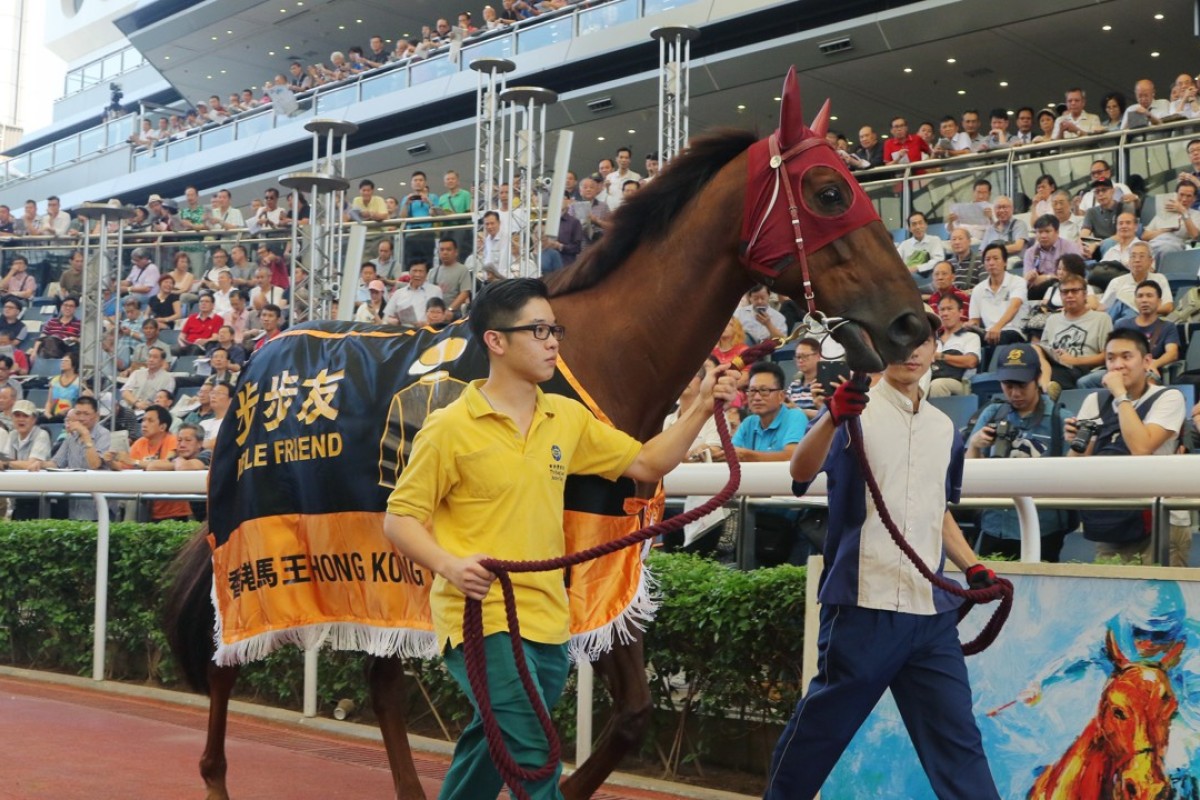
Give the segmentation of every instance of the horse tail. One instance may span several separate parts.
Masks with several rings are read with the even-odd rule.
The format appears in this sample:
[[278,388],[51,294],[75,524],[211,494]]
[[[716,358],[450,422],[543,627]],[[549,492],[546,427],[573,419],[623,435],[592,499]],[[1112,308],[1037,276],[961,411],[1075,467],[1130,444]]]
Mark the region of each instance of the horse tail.
[[193,690],[207,695],[209,691],[207,668],[215,651],[213,635],[216,620],[211,598],[213,576],[212,553],[208,540],[208,526],[205,522],[179,553],[172,564],[172,578],[165,599],[164,630],[171,650],[182,671],[185,681]]

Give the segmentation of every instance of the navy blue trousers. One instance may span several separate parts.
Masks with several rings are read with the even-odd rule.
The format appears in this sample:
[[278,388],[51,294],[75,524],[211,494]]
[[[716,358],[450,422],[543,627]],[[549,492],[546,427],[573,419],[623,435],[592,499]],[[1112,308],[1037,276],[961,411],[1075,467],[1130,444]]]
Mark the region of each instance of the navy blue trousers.
[[765,800],[809,800],[816,795],[843,752],[886,689],[890,689],[932,788],[939,799],[999,800],[982,745],[981,736],[972,713],[972,696],[956,627],[956,611],[933,615],[920,615],[836,605],[822,607],[818,646],[818,671],[783,732],[774,752]]

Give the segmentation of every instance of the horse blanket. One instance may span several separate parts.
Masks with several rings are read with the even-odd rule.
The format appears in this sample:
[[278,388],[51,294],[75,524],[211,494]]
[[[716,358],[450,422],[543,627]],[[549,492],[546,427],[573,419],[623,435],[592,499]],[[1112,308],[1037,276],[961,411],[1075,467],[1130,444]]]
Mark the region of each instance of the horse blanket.
[[[323,642],[336,649],[361,650],[375,655],[431,657],[438,654],[428,604],[432,575],[395,551],[381,533],[385,504],[425,417],[458,398],[468,381],[487,375],[487,358],[462,322],[437,330],[402,331],[388,327],[326,322],[301,325],[277,337],[255,354],[243,372],[217,439],[209,479],[210,536],[214,571],[213,599],[217,612],[215,663],[226,665],[255,661],[288,642],[305,648]],[[570,597],[573,658],[594,658],[650,621],[657,606],[639,548],[631,548],[573,568],[564,578]],[[571,476],[565,487],[567,552],[579,551],[630,532],[661,517],[662,495],[649,502],[634,498],[634,482]],[[561,360],[556,375],[542,389],[575,397],[608,422]]]

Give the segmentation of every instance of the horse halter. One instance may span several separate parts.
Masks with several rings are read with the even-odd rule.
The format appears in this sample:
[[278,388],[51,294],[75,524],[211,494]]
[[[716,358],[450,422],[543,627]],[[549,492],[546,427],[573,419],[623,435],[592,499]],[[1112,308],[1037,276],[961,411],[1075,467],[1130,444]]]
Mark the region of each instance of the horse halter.
[[[829,334],[850,320],[839,317],[829,317],[817,308],[807,255],[803,218],[808,224],[812,249],[817,250],[845,234],[878,219],[873,206],[824,138],[811,132],[794,145],[785,149],[778,130],[754,145],[748,151],[748,171],[751,175],[768,174],[771,180],[765,182],[752,179],[747,181],[746,213],[743,218],[741,260],[745,268],[768,286],[772,286],[794,261],[799,262],[807,314],[791,339],[816,332]],[[849,208],[841,214],[830,217],[819,217],[797,198],[788,164],[806,162],[796,176],[801,182],[807,171],[818,166],[829,166],[843,177],[851,192]],[[775,216],[781,186],[787,203],[790,230]]]

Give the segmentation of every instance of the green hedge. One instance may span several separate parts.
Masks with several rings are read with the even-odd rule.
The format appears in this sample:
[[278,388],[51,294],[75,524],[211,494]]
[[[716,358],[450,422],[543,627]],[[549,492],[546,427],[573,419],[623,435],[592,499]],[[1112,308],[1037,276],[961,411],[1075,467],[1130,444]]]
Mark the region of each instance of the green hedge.
[[[669,773],[690,760],[703,760],[729,747],[727,723],[730,718],[767,726],[785,719],[797,699],[803,636],[805,570],[786,566],[743,573],[698,557],[655,552],[649,559],[664,599],[657,620],[646,636],[646,656],[656,710],[646,755],[657,754]],[[95,564],[96,525],[92,522],[52,521],[0,522],[0,661],[17,666],[81,674],[90,674]],[[160,614],[171,560],[195,530],[192,523],[139,524],[125,523],[111,526],[108,673],[111,678],[177,686],[177,672],[165,645]],[[302,656],[289,648],[245,669],[239,692],[268,703],[299,708],[302,688]],[[324,713],[342,697],[366,706],[365,655],[325,652],[320,665],[320,699]],[[442,723],[455,735],[471,709],[439,662],[413,662],[409,668],[418,674]],[[554,712],[565,739],[574,739],[573,686]],[[408,712],[413,719],[434,715],[421,692],[413,691]],[[609,705],[603,689],[597,691],[596,706],[600,713]]]

